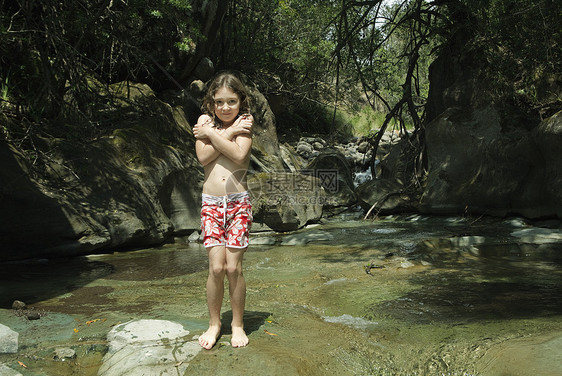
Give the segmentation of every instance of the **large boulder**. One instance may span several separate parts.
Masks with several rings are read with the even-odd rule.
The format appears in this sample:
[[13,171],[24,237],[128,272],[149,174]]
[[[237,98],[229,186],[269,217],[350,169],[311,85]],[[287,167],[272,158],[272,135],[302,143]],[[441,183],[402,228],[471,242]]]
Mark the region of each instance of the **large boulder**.
[[355,204],[357,200],[354,190],[354,185],[351,167],[343,154],[336,149],[328,148],[321,151],[317,157],[312,160],[302,172],[318,178],[326,194],[326,200],[325,205],[328,207],[334,207],[351,206]]
[[247,78],[244,78],[245,85],[248,87],[249,95],[251,99],[251,107],[250,111],[254,117],[253,134],[253,139],[250,169],[257,172],[273,172],[284,171],[283,159],[280,150],[275,121],[275,117],[265,97],[258,89],[255,84],[251,83]]
[[538,163],[543,174],[544,180],[542,187],[544,195],[541,200],[542,208],[540,209],[542,213],[535,213],[537,216],[543,213],[546,215],[556,214],[558,218],[562,218],[562,153],[561,149],[562,141],[562,111],[561,111],[544,120],[531,134],[535,146],[539,155]]
[[562,196],[559,189],[562,180],[562,171],[560,141],[562,141],[562,115],[559,113],[541,123],[536,129],[530,131],[520,128],[502,129],[502,119],[495,107],[490,106],[479,109],[451,108],[447,110],[426,126],[425,130],[429,171],[426,186],[421,202],[421,209],[426,212],[437,213],[454,213],[465,212],[504,216],[510,214],[518,214],[533,218],[557,215],[562,216]]
[[417,210],[415,209],[416,202],[405,192],[403,185],[399,182],[393,179],[377,178],[366,182],[358,186],[355,191],[358,198],[358,203],[365,212],[370,216],[393,214]]
[[32,165],[25,156],[8,143],[0,141],[0,160],[3,167],[0,172],[1,205],[3,209],[0,215],[0,240],[3,244],[0,260],[75,255],[122,247],[143,246],[160,243],[173,234],[176,228],[181,231],[198,229],[199,209],[192,199],[199,196],[202,177],[202,170],[194,154],[194,139],[182,111],[158,100],[148,86],[130,83],[114,84],[110,90],[114,98],[113,106],[105,109],[107,116],[116,118],[115,130],[90,143],[74,143],[68,140],[50,139],[36,139],[35,143],[43,153],[39,166]]
[[324,191],[318,179],[312,176],[293,173],[279,172],[275,173],[259,173],[251,175],[248,180],[249,190],[252,198],[254,222],[262,223],[274,230],[279,232],[292,231],[303,227],[307,224],[316,222],[321,219],[323,206],[326,199]]
[[[481,43],[471,34],[459,29],[458,34],[442,49],[442,53],[431,65],[429,75],[430,87],[426,111],[425,139],[428,174],[421,201],[421,209],[426,213],[485,214],[502,216],[509,215],[521,215],[533,218],[549,216],[561,216],[562,198],[559,190],[562,173],[561,122],[560,105],[555,98],[559,98],[562,88],[555,78],[549,86],[550,96],[542,95],[532,99],[521,92],[516,83],[508,82],[504,79],[499,82],[489,79],[491,74],[500,75],[490,64],[489,58],[492,47],[487,43]],[[519,76],[535,77],[536,72],[525,71],[522,65],[512,67]]]

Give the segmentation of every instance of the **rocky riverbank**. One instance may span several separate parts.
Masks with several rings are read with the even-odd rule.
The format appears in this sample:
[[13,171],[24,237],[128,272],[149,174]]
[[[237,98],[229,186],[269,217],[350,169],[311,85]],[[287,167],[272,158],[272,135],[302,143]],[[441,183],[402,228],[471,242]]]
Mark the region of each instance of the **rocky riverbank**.
[[[562,140],[562,113],[555,114],[531,129],[502,130],[502,120],[494,107],[476,110],[446,109],[425,127],[426,148],[421,159],[410,152],[419,140],[419,135],[385,134],[374,156],[368,139],[360,138],[329,145],[322,137],[302,137],[294,145],[278,141],[274,116],[265,98],[255,86],[249,85],[256,122],[249,176],[250,190],[254,200],[255,224],[277,231],[291,231],[319,221],[327,212],[360,206],[365,214],[376,215],[410,212],[431,214],[502,215],[518,214],[529,218],[562,217],[560,144]],[[29,152],[19,149],[13,144],[0,140],[0,182],[2,211],[0,215],[0,261],[32,258],[72,256],[161,244],[179,235],[188,235],[199,229],[200,194],[203,172],[194,154],[194,139],[190,126],[196,117],[197,104],[204,87],[202,82],[192,84],[190,92],[179,97],[160,98],[146,85],[125,82],[112,85],[108,90],[114,99],[103,113],[116,119],[115,126],[90,143],[78,144],[68,140],[40,138],[34,141],[40,156],[31,160]],[[0,121],[9,125],[10,119],[3,116]],[[377,179],[367,179],[373,172]],[[423,171],[424,160],[428,171]]]

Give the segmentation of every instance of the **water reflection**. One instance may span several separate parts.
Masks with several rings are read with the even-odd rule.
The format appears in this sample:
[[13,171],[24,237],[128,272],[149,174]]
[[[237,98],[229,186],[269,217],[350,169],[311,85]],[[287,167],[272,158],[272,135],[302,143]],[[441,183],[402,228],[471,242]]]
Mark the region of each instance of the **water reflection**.
[[85,257],[74,257],[66,259],[51,259],[29,260],[18,262],[8,262],[0,265],[2,272],[0,276],[0,308],[11,308],[13,301],[18,300],[31,304],[70,292],[95,280],[110,275],[114,270],[113,266],[106,262],[91,260]]
[[98,279],[105,279],[139,281],[160,280],[164,278],[193,273],[207,269],[207,254],[203,247],[180,242],[144,250],[68,258],[50,259],[38,259],[15,262],[8,262],[0,265],[0,308],[10,308],[14,300],[21,300],[28,304],[32,304],[74,291]]
[[469,276],[470,270],[460,275],[456,273],[447,275],[443,273],[430,276],[416,276],[412,282],[420,284],[420,288],[405,294],[398,299],[371,306],[370,310],[419,324],[440,323],[461,323],[481,321],[520,318],[533,318],[546,317],[562,314],[562,286],[550,283],[545,283],[539,278],[525,282],[509,281],[471,281]]
[[145,281],[154,280],[159,280],[170,277],[175,277],[181,275],[190,274],[207,269],[207,253],[203,246],[196,244],[188,244],[180,240],[176,243],[163,245],[165,246],[133,252],[125,252],[108,255],[93,256],[92,258],[102,260],[111,264],[114,272],[104,278],[116,280]]

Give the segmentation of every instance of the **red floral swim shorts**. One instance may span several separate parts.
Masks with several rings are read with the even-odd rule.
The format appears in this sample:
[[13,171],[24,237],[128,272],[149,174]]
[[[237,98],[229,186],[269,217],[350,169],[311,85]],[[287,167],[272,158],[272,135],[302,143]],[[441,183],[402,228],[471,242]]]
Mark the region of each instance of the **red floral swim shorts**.
[[249,243],[249,233],[252,222],[252,208],[248,192],[230,194],[226,196],[215,196],[204,194],[202,196],[201,223],[201,228],[203,235],[203,243],[205,247],[211,247],[221,245],[225,245],[231,248],[246,248]]

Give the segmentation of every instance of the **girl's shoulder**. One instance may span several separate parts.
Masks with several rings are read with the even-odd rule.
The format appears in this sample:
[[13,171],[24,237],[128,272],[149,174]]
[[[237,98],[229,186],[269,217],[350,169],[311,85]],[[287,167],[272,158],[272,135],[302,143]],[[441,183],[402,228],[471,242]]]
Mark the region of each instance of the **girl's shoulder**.
[[202,124],[200,125],[207,124],[213,124],[214,122],[213,118],[207,114],[201,114],[198,119],[197,124]]

